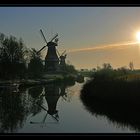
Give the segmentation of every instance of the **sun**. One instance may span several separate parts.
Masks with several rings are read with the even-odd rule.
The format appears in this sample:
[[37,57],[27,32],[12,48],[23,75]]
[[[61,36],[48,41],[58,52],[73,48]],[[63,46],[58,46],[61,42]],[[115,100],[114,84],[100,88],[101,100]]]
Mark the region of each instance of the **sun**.
[[137,42],[138,40],[140,43],[140,31],[136,33]]

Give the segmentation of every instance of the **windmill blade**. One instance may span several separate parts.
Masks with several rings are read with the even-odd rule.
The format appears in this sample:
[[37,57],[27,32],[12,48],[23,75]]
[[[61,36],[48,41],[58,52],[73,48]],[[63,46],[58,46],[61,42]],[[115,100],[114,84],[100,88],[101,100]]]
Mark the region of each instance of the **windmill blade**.
[[65,55],[66,50],[61,54],[61,57],[64,53]]
[[63,95],[62,98],[63,99],[66,101],[67,101],[67,97],[66,99]]
[[45,123],[45,121],[47,117],[48,113],[47,113],[44,118],[42,122]]
[[33,52],[35,52],[36,54],[37,50],[36,52],[35,48],[31,48]]
[[40,53],[46,46],[44,46],[36,53]]
[[47,45],[47,41],[41,28],[40,31],[41,35],[46,43]]
[[37,103],[36,104],[44,110],[46,111],[48,110],[41,105]]
[[59,119],[58,118],[52,115],[51,115],[53,119],[57,121],[58,123]]
[[58,50],[58,49],[56,49],[57,53],[59,56],[60,58],[60,54]]
[[56,38],[55,39],[55,43],[58,43],[58,40],[60,39]]
[[58,32],[50,41],[51,42],[58,36]]

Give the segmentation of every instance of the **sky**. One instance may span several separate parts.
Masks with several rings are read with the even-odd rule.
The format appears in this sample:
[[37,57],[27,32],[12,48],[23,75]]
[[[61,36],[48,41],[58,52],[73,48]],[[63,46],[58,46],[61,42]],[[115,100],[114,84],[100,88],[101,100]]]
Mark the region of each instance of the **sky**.
[[[42,29],[48,42],[57,32],[59,36],[58,49],[60,53],[66,50],[67,54],[67,61],[72,64],[78,69],[84,68],[91,69],[100,66],[104,63],[109,63],[115,68],[124,66],[128,67],[130,61],[133,61],[134,65],[134,68],[140,68],[140,46],[136,39],[136,32],[140,31],[140,7],[0,7],[0,32],[6,35],[13,35],[18,38],[22,38],[25,44],[29,48],[34,48],[39,49],[45,45],[46,45],[39,32],[40,29]],[[47,49],[41,52],[44,57],[47,53]]]

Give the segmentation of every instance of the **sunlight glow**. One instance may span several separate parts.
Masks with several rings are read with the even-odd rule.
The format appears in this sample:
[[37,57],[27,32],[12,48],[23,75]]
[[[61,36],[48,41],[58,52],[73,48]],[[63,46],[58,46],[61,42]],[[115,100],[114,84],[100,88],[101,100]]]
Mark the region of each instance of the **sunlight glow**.
[[140,42],[140,32],[137,32],[136,35],[137,40]]

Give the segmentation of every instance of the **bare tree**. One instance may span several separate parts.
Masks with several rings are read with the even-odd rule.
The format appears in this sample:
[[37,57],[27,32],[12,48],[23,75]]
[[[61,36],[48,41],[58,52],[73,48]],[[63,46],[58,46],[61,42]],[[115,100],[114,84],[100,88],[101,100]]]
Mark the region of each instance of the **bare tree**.
[[130,70],[134,70],[134,67],[133,62],[130,62],[129,65]]

